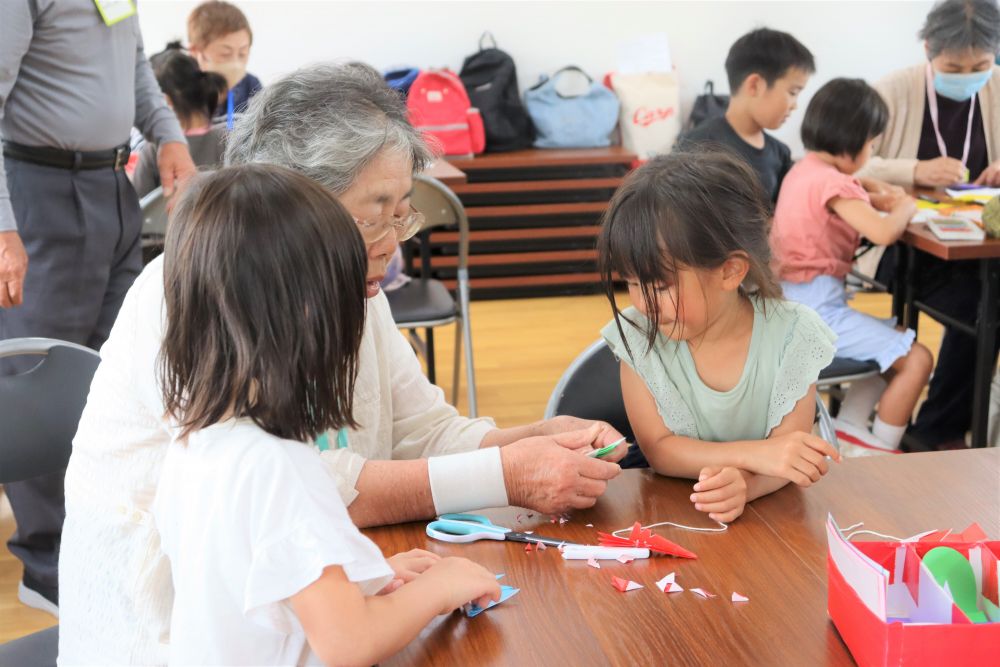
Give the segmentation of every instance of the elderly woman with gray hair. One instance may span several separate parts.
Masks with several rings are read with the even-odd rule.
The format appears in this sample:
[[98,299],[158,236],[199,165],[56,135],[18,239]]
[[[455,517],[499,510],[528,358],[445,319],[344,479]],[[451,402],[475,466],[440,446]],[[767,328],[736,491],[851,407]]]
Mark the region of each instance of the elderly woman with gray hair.
[[[464,419],[426,379],[412,350],[395,326],[379,283],[398,242],[415,233],[421,219],[411,208],[412,177],[433,160],[418,132],[407,121],[405,107],[372,67],[356,64],[312,66],[287,75],[256,96],[232,133],[226,152],[227,163],[267,162],[297,169],[333,191],[357,222],[368,253],[368,306],[352,410],[359,429],[325,434],[322,456],[355,523],[362,526],[396,523],[451,512],[512,504],[551,514],[591,506],[621,469],[617,464],[583,455],[620,437],[609,425],[566,417],[501,430],[489,419]],[[66,514],[60,562],[60,660],[65,664],[159,664],[167,661],[172,591],[169,565],[159,548],[159,534],[149,515],[165,450],[176,428],[166,420],[155,369],[163,330],[163,265],[159,258],[146,267],[129,292],[102,355],[75,441],[66,477]],[[398,572],[404,582],[417,574]]]
[[995,0],[946,0],[933,6],[919,35],[924,42],[927,61],[889,75],[874,85],[889,106],[889,122],[885,131],[876,142],[871,160],[864,174],[904,186],[946,187],[963,180],[967,168],[969,181],[989,186],[1000,186],[1000,73],[995,61],[1000,50],[1000,11]]
[[[986,186],[1000,186],[1000,67],[994,64],[1000,49],[1000,11],[995,0],[945,0],[933,6],[918,36],[924,40],[927,61],[887,76],[875,85],[889,106],[889,122],[883,135],[876,140],[872,158],[862,175],[906,186],[945,187],[965,180]],[[927,397],[908,433],[908,442],[918,448],[948,449],[965,447],[965,435],[971,423],[976,342],[960,331],[947,325]],[[977,318],[980,276],[975,262],[946,262],[923,254],[918,299],[939,311],[971,324]],[[888,248],[876,273],[880,282],[891,284],[895,272],[896,248]],[[868,390],[851,388],[856,396],[873,398],[861,409],[850,409],[857,420],[866,420],[880,387],[872,386]]]

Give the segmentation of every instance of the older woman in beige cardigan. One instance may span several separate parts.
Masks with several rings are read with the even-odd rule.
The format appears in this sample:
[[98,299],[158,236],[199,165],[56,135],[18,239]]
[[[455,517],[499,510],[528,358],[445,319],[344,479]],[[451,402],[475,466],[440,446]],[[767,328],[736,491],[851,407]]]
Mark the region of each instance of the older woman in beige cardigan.
[[[929,61],[894,73],[875,84],[891,111],[887,129],[875,144],[874,155],[863,175],[905,186],[945,187],[966,179],[985,186],[1000,186],[1000,68],[994,64],[1000,47],[1000,11],[995,0],[944,0],[933,7],[921,32]],[[943,449],[965,447],[965,435],[971,423],[972,379],[976,361],[974,341],[964,333],[946,326],[928,396],[908,434],[911,447]],[[957,319],[972,323],[977,316],[980,294],[978,265],[974,262],[946,262],[924,255],[920,262],[919,298],[925,303]],[[885,253],[877,274],[882,282],[891,282],[897,258],[892,248]]]
[[[886,130],[876,142],[872,158],[863,175],[904,186],[943,187],[961,181],[968,166],[972,182],[1000,187],[1000,66],[994,65],[1000,40],[1000,15],[995,0],[945,0],[932,10],[920,35],[924,40],[929,61],[892,73],[874,85],[889,106],[890,116]],[[931,112],[934,107],[939,115],[939,130],[946,148],[946,155],[940,149]],[[972,124],[968,160],[974,164],[962,164],[966,133]],[[969,96],[978,80],[986,83]],[[970,99],[974,118],[969,122]],[[928,76],[933,84],[929,91]]]

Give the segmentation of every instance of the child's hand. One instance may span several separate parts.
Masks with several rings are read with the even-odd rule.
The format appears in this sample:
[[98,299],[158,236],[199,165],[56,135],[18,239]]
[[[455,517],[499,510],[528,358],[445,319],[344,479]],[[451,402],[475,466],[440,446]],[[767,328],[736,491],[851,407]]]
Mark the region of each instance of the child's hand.
[[912,197],[907,196],[902,198],[894,204],[890,212],[892,215],[898,215],[908,222],[917,213],[918,209],[916,202]]
[[888,213],[903,200],[909,198],[905,191],[902,187],[886,184],[876,191],[869,191],[869,195],[872,206],[877,210]]
[[459,557],[445,557],[434,563],[421,577],[421,582],[432,583],[440,602],[439,614],[446,614],[471,601],[484,608],[492,601],[499,600],[501,590],[494,574],[475,562]]
[[787,479],[800,486],[810,486],[829,470],[825,457],[829,456],[839,462],[842,458],[833,446],[813,434],[800,431],[793,432],[773,437],[758,444],[757,453],[751,460],[751,471],[759,474]]
[[427,570],[435,563],[441,560],[440,556],[431,552],[420,549],[413,549],[406,552],[398,553],[386,560],[395,573],[394,579],[381,590],[379,594],[388,594],[414,579],[419,575]]
[[707,515],[713,520],[725,523],[731,522],[742,514],[747,500],[747,483],[743,471],[734,467],[706,467],[701,470],[698,481],[693,487],[695,492],[690,497],[697,510],[710,513]]

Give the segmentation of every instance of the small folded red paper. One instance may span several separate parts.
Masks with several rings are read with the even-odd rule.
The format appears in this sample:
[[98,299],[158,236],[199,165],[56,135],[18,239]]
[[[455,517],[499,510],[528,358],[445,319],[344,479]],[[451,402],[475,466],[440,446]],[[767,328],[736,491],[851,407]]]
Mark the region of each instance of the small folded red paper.
[[638,590],[644,587],[635,582],[612,575],[611,580],[612,586],[619,591],[623,593],[627,592],[631,589],[628,587],[633,586],[632,590]]
[[598,533],[598,543],[602,546],[637,547],[648,548],[655,553],[693,559],[697,558],[696,554],[674,543],[659,535],[655,534],[650,530],[643,529],[640,523],[636,521],[628,538],[619,537],[602,532]]

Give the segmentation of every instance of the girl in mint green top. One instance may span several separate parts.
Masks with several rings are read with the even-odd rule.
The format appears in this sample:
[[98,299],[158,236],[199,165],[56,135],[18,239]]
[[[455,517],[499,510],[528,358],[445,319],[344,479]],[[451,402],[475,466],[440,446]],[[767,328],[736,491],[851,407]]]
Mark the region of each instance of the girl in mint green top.
[[[626,410],[640,448],[653,469],[662,474],[697,479],[691,501],[715,521],[728,522],[741,515],[746,503],[792,482],[807,487],[828,471],[827,456],[839,461],[837,449],[811,433],[815,412],[815,382],[819,373],[833,358],[835,336],[812,309],[780,299],[781,291],[770,269],[769,208],[752,169],[729,152],[700,152],[659,156],[635,171],[617,191],[606,214],[598,244],[602,276],[615,317],[601,332],[621,362],[621,381]],[[619,311],[614,290],[616,275],[627,282],[631,307]]]

